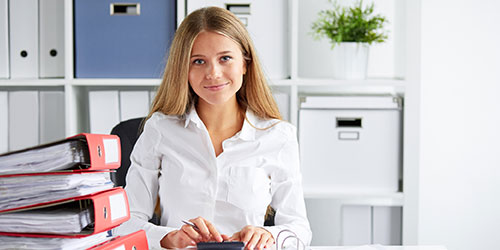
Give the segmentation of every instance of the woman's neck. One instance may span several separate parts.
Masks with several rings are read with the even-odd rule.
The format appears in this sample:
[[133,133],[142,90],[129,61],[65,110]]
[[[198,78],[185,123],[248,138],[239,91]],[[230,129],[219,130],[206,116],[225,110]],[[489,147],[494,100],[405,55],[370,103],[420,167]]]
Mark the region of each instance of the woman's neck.
[[232,131],[236,132],[240,131],[243,124],[244,118],[244,112],[236,101],[235,97],[234,100],[230,100],[226,103],[222,105],[212,105],[207,103],[200,99],[196,106],[197,113],[209,132]]

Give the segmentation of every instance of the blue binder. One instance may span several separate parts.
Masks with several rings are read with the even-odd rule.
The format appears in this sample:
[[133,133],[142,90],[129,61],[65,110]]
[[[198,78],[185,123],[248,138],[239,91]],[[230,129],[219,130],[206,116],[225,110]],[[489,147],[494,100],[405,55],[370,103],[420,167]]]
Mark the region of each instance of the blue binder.
[[176,1],[170,0],[137,0],[133,1],[127,0],[74,0],[75,71],[75,78],[160,78],[166,63],[167,54],[176,26]]

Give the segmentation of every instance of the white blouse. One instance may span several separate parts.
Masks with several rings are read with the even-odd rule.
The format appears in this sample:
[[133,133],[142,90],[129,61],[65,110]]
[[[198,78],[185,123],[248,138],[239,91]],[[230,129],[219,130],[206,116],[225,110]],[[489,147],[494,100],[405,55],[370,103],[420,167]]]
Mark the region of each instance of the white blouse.
[[[240,132],[222,143],[223,151],[217,158],[208,132],[194,108],[184,117],[170,116],[157,112],[149,119],[131,154],[131,165],[126,178],[126,190],[130,206],[131,219],[114,230],[114,233],[121,235],[142,229],[146,231],[150,248],[160,248],[160,240],[170,231],[178,229],[183,225],[182,221],[201,216],[212,222],[220,233],[230,236],[247,225],[263,226],[267,207],[269,203],[276,211],[275,226],[265,227],[276,238],[281,229],[289,229],[296,233],[304,243],[309,244],[312,235],[306,213],[299,166],[299,154],[295,127],[289,123],[276,120],[262,120],[249,110],[245,113],[247,118]],[[161,216],[161,227],[148,222],[153,214],[158,194],[160,198]]]

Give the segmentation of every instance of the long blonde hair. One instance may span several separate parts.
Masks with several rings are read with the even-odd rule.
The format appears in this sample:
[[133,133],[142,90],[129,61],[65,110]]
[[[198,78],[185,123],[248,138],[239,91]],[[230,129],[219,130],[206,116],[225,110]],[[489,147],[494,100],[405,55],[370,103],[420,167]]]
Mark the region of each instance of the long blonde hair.
[[282,119],[263,72],[253,44],[249,35],[245,27],[237,17],[229,11],[218,7],[208,7],[194,11],[185,18],[177,30],[170,48],[170,50],[162,81],[152,105],[148,118],[155,112],[161,112],[168,115],[176,115],[180,116],[185,115],[196,101],[198,97],[191,88],[188,82],[188,77],[191,52],[194,41],[200,32],[205,31],[215,32],[224,35],[237,43],[240,47],[247,66],[247,71],[243,78],[243,83],[241,88],[236,94],[237,100],[240,106],[244,109],[248,108],[261,118],[267,118]]

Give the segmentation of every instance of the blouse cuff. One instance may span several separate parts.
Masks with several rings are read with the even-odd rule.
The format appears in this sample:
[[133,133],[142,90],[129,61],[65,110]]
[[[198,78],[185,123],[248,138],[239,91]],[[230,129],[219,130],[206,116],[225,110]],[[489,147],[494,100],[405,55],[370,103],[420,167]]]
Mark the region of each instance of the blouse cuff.
[[147,230],[147,236],[148,244],[150,249],[162,249],[160,242],[164,237],[166,235],[172,231],[177,230],[177,228],[161,226],[154,225],[150,225],[152,226]]

